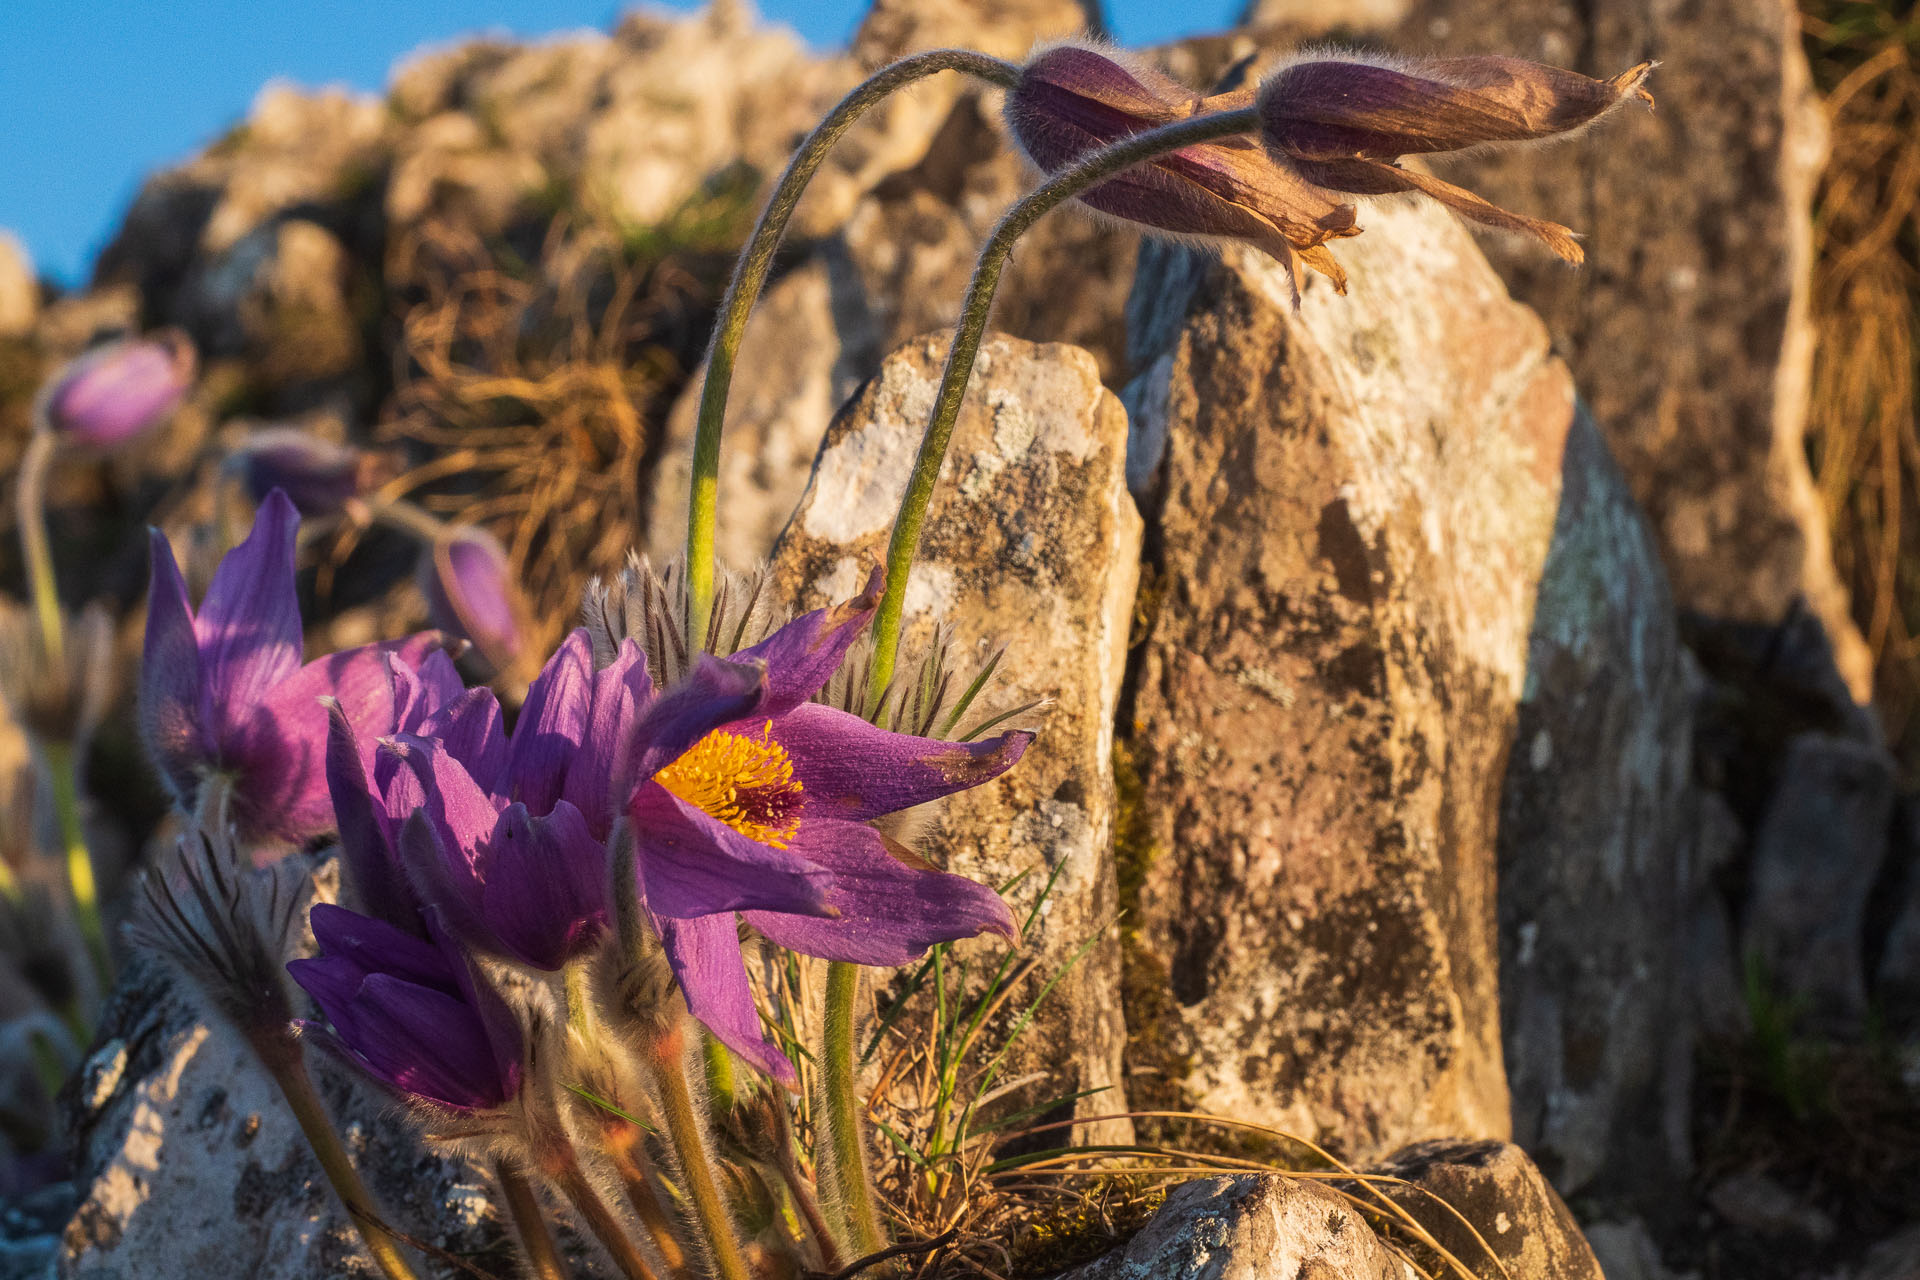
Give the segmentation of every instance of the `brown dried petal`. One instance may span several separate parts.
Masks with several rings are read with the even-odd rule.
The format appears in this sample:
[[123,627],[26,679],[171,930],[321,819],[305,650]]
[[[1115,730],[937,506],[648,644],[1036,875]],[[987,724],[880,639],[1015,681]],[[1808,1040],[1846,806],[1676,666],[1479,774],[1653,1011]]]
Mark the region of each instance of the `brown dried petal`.
[[1542,241],[1557,255],[1574,265],[1584,261],[1584,253],[1570,229],[1552,222],[1510,212],[1473,193],[1432,176],[1368,158],[1331,161],[1301,161],[1296,163],[1315,181],[1337,190],[1363,195],[1379,195],[1416,191],[1431,197],[1470,220],[1488,226],[1528,234]]
[[1609,80],[1597,80],[1569,71],[1508,57],[1474,57],[1410,62],[1405,70],[1363,62],[1322,60],[1294,63],[1270,78],[1260,91],[1264,141],[1283,155],[1305,159],[1360,157],[1391,160],[1403,155],[1452,151],[1485,143],[1537,140],[1584,127],[1632,95],[1653,102],[1643,83],[1653,64],[1645,62]]

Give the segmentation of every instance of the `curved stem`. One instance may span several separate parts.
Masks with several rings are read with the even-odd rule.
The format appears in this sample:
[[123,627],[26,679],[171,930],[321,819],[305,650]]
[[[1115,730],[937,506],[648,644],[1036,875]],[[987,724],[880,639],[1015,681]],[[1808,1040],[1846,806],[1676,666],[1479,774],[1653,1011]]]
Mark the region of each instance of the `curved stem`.
[[797,149],[773,191],[739,259],[719,313],[709,351],[694,440],[688,512],[688,639],[693,651],[701,649],[714,590],[714,539],[717,508],[719,447],[730,380],[751,309],[761,293],[787,225],[807,185],[836,141],[872,106],[908,83],[952,69],[1010,89],[1017,81],[1020,70],[1012,64],[969,50],[941,49],[910,56],[888,65],[859,85],[836,105]]
[[373,1259],[388,1280],[416,1280],[415,1274],[377,1211],[372,1198],[340,1142],[296,1050],[289,1055],[262,1055],[333,1189],[342,1202]]
[[834,961],[829,966],[825,998],[821,1068],[822,1120],[827,1136],[826,1150],[816,1158],[839,1200],[850,1238],[851,1251],[857,1255],[876,1253],[888,1244],[877,1213],[867,1161],[860,1106],[856,1095],[855,1014],[861,978],[859,965]]
[[603,1143],[606,1156],[620,1179],[629,1203],[643,1223],[668,1270],[678,1280],[690,1280],[686,1254],[675,1234],[674,1223],[654,1187],[651,1172],[644,1153],[640,1150],[639,1131],[634,1125],[624,1125],[620,1133],[607,1132]]
[[495,1172],[512,1221],[533,1274],[537,1280],[566,1280],[567,1274],[531,1185],[516,1163],[506,1158],[495,1162]]
[[57,442],[51,430],[35,430],[21,460],[16,492],[17,518],[25,563],[50,671],[61,672],[65,669],[63,624],[45,520],[45,479]]
[[100,984],[102,995],[112,986],[113,966],[101,913],[96,876],[82,821],[77,773],[78,763],[73,747],[68,743],[50,740],[43,744],[50,772],[55,809],[64,850],[67,876],[76,919]]
[[684,1020],[655,1037],[651,1047],[664,1118],[680,1167],[686,1191],[710,1251],[718,1280],[751,1280],[751,1275],[739,1248],[732,1221],[714,1176],[704,1125],[687,1079]]
[[1001,274],[1014,243],[1041,216],[1090,187],[1134,165],[1191,145],[1259,130],[1258,110],[1248,108],[1188,118],[1130,136],[1086,155],[1059,172],[1007,210],[982,249],[966,294],[935,403],[894,527],[888,551],[886,587],[873,624],[875,644],[869,684],[876,696],[891,680],[896,659],[905,589],[927,510],[975,358],[981,345]]

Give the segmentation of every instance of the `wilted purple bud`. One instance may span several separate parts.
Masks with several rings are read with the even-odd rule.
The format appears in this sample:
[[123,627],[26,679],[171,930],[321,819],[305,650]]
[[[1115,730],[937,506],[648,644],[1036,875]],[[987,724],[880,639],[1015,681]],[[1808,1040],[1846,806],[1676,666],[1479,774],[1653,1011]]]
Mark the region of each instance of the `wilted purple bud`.
[[284,491],[304,518],[313,518],[337,514],[347,503],[372,487],[378,480],[378,462],[372,455],[350,446],[329,441],[295,427],[269,427],[253,432],[230,459],[228,465],[240,477],[255,504],[277,488]]
[[1654,102],[1644,83],[1654,64],[1644,62],[1606,81],[1511,57],[1479,57],[1399,60],[1385,63],[1311,55],[1272,74],[1259,90],[1263,140],[1276,159],[1321,187],[1362,196],[1412,191],[1427,194],[1473,221],[1536,236],[1567,261],[1579,263],[1584,255],[1568,228],[1503,210],[1460,188],[1393,163],[1401,156],[1455,151],[1484,144],[1539,140],[1579,130],[1631,98]]
[[49,428],[69,440],[97,447],[110,447],[123,443],[162,423],[173,413],[193,383],[196,362],[194,351],[185,335],[176,330],[164,330],[150,338],[114,341],[87,351],[68,364],[43,393],[38,411]]
[[516,1018],[463,954],[435,929],[428,942],[379,921],[327,903],[314,906],[310,918],[321,956],[287,963],[294,980],[315,999],[333,1027],[331,1032],[309,1025],[306,1032],[381,1080],[425,1102],[464,1112],[498,1108],[518,1094],[522,1078],[524,1037]]
[[[1289,267],[1298,282],[1302,263],[1326,274],[1341,289],[1345,278],[1324,246],[1327,240],[1357,234],[1354,208],[1268,156],[1255,138],[1231,138],[1184,148],[1136,166],[1090,189],[1078,198],[1088,207],[1132,223],[1177,235],[1240,240],[1258,247]],[[1008,94],[1005,114],[1010,131],[1037,168],[1052,174],[1094,150],[1131,135],[1195,115],[1248,107],[1254,99],[1251,90],[1205,97],[1116,51],[1069,43],[1042,50],[1023,67],[1019,83]]]
[[435,625],[468,639],[497,671],[509,669],[526,645],[526,607],[512,576],[506,550],[489,532],[474,526],[451,526],[436,541],[421,585]]

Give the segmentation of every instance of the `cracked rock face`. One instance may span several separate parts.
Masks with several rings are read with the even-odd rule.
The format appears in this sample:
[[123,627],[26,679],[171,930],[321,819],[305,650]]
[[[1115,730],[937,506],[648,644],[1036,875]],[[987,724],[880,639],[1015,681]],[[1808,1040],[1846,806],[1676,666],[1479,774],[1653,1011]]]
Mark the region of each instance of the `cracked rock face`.
[[[997,887],[1022,876],[1007,896],[1017,918],[1024,919],[1055,870],[1058,880],[1021,950],[1036,966],[1031,992],[1091,943],[1014,1051],[1005,1078],[1046,1071],[1033,1100],[1087,1090],[1105,1090],[1077,1104],[1080,1116],[1125,1110],[1119,1063],[1126,1033],[1118,1000],[1112,732],[1137,578],[1141,525],[1124,485],[1125,413],[1100,381],[1094,358],[1078,348],[993,336],[982,349],[930,511],[905,601],[902,670],[942,622],[950,628],[961,681],[1004,644],[1009,652],[997,678],[969,718],[1050,698],[1038,739],[1016,769],[993,784],[952,797],[931,818],[919,846],[934,862]],[[895,352],[828,428],[805,493],[773,556],[779,595],[801,610],[848,598],[881,558],[943,366],[945,341],[916,340]],[[1076,1140],[1124,1141],[1131,1131],[1124,1121],[1076,1128]]]
[[[378,1276],[273,1082],[235,1031],[203,1019],[172,976],[152,960],[136,960],[123,977],[101,1025],[94,1053],[64,1098],[78,1151],[78,1209],[65,1228],[54,1273],[63,1280],[139,1280],[161,1276],[256,1277],[266,1280],[326,1280]],[[355,1162],[395,1229],[451,1256],[504,1262],[504,1228],[494,1212],[488,1178],[475,1163],[426,1149],[393,1104],[316,1054],[308,1066]],[[456,1274],[459,1269],[428,1258],[422,1276]]]
[[[1579,5],[1538,0],[1409,0],[1397,30],[1379,33],[1411,53],[1513,54],[1603,77],[1648,58],[1662,63],[1651,82],[1660,109],[1623,111],[1592,133],[1555,147],[1487,151],[1446,163],[1444,176],[1507,208],[1561,221],[1583,233],[1587,266],[1571,272],[1511,238],[1483,237],[1486,251],[1517,296],[1542,314],[1656,533],[1681,607],[1745,621],[1778,622],[1803,595],[1831,635],[1841,670],[1862,702],[1870,689],[1870,660],[1831,562],[1826,526],[1812,487],[1803,442],[1812,339],[1807,313],[1812,246],[1811,192],[1825,154],[1825,123],[1802,52],[1798,8],[1787,0],[1710,0],[1684,5],[1648,0]],[[1395,18],[1370,4],[1355,6],[1357,20]]]
[[1563,456],[1576,409],[1571,381],[1536,317],[1513,301],[1463,229],[1441,209],[1385,202],[1368,208],[1365,234],[1339,246],[1353,283],[1344,299],[1315,281],[1296,314],[1282,272],[1266,258],[1231,249],[1212,267],[1184,253],[1161,253],[1137,280],[1129,319],[1143,378],[1133,387],[1135,478],[1147,493],[1159,549],[1157,614],[1147,637],[1131,727],[1151,834],[1139,904],[1142,980],[1172,991],[1165,1041],[1128,1065],[1171,1081],[1193,1106],[1317,1137],[1360,1159],[1439,1133],[1505,1137],[1509,1105],[1500,1044],[1494,897],[1497,804],[1527,670],[1529,633],[1560,496]]

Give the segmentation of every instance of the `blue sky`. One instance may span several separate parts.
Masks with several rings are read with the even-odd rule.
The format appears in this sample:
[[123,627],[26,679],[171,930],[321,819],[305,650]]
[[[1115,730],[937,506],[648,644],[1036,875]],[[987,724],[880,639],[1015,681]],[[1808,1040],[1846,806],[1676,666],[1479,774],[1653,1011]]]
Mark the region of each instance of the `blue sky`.
[[[80,282],[147,172],[185,157],[244,116],[258,89],[271,78],[380,90],[393,63],[413,48],[488,29],[529,36],[585,27],[605,29],[625,6],[616,0],[119,0],[111,5],[80,0],[0,0],[0,226],[20,236],[42,274],[69,284]],[[1245,0],[1106,0],[1110,24],[1121,43],[1141,45],[1227,25]],[[791,25],[817,47],[844,44],[866,6],[861,0],[760,0],[764,17]]]

